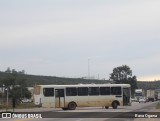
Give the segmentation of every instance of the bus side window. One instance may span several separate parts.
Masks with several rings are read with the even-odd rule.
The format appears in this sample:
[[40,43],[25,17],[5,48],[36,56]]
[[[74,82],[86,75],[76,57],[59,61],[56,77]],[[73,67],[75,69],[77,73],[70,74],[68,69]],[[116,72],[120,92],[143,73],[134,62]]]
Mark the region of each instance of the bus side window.
[[55,89],[55,97],[64,97],[64,89]]
[[78,96],[87,96],[88,94],[88,87],[78,87]]
[[114,95],[121,95],[122,94],[121,87],[111,87],[111,94]]
[[89,87],[89,92],[88,90],[89,94],[90,95],[99,95],[99,87]]
[[45,97],[49,97],[54,96],[54,88],[44,88],[43,91],[43,93]]
[[73,88],[75,87],[71,88],[66,88],[66,96],[77,96],[77,88]]
[[100,87],[100,95],[110,95],[110,87]]

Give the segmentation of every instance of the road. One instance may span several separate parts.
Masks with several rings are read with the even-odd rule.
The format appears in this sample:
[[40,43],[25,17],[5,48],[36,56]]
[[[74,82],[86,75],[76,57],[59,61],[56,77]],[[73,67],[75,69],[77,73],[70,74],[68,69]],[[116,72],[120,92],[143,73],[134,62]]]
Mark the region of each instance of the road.
[[[132,114],[136,115],[135,114],[135,113],[140,112],[150,112],[152,109],[152,112],[154,108],[157,103],[158,102],[154,102],[142,103],[134,102],[133,104],[132,102],[132,106],[119,106],[118,109],[113,109],[111,108],[107,109],[100,107],[92,107],[78,108],[75,110],[68,110],[64,111],[60,109],[49,110],[44,112],[42,112],[42,116],[48,117],[50,118],[34,119],[30,119],[32,118],[26,119],[0,119],[0,120],[7,121],[140,121],[138,120],[142,121],[144,120],[145,121],[149,119],[145,119],[135,118],[122,118],[122,116],[129,116],[129,115],[133,116]],[[31,112],[35,112],[36,113],[34,109],[30,109]],[[119,118],[110,118],[113,116],[117,116]],[[37,109],[37,112],[41,111],[41,108],[40,107],[38,111]],[[153,120],[155,121],[159,119],[154,118]],[[132,112],[131,114],[127,112]],[[43,108],[42,110],[43,111]],[[19,110],[18,111],[19,113]],[[68,117],[70,118],[67,118]],[[43,114],[44,113],[44,115]]]

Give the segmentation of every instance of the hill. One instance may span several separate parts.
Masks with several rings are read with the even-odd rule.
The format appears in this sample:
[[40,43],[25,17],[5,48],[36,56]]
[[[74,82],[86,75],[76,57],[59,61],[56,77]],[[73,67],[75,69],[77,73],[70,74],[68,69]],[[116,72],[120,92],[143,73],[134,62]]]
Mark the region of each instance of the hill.
[[137,84],[139,89],[147,90],[148,89],[160,89],[160,81],[138,81]]
[[[17,78],[25,79],[27,84],[27,86],[34,86],[35,84],[39,85],[38,84],[50,85],[48,84],[59,84],[57,85],[64,84],[77,84],[81,83],[86,84],[93,83],[97,84],[98,83],[100,84],[105,83],[109,83],[109,81],[105,80],[99,80],[91,79],[75,78],[65,78],[61,77],[49,76],[31,75],[21,74],[17,74]],[[1,85],[3,81],[9,74],[10,73],[1,72],[0,73],[0,83]]]
[[[81,83],[86,84],[93,83],[97,84],[110,83],[108,80],[97,80],[91,79],[75,78],[67,78],[51,76],[46,76],[34,75],[18,74],[17,73],[17,78],[25,79],[27,84],[27,86],[34,86],[36,84],[42,84],[46,85],[51,84],[77,84]],[[145,81],[137,81],[138,88],[146,90],[149,89],[160,89],[160,81],[149,81],[151,82]],[[0,72],[0,84],[2,85],[3,80],[10,74],[5,72]]]

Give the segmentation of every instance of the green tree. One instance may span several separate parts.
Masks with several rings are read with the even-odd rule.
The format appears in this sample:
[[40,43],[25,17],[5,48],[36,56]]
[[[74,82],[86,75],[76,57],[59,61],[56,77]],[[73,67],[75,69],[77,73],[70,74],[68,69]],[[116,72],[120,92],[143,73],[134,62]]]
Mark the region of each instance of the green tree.
[[19,71],[18,74],[25,74],[25,70],[21,70],[23,71]]
[[[19,73],[14,69],[12,69],[12,73],[8,73],[8,75],[5,79],[4,77],[3,84],[6,86],[4,87],[8,87],[9,91],[9,96],[12,97],[14,96],[15,97],[18,99],[21,98],[29,98],[31,97],[31,93],[28,91],[26,87],[27,87],[26,80],[25,76],[21,73]],[[25,72],[24,70],[21,72]]]
[[7,73],[11,73],[11,70],[9,66],[5,72]]
[[3,83],[6,87],[10,87],[13,86],[14,88],[16,81],[16,77],[11,74],[9,74],[5,79],[4,77]]
[[13,96],[17,98],[15,99],[25,98],[29,98],[27,99],[31,98],[31,92],[29,91],[28,90],[25,86],[24,88],[18,87],[14,87],[11,92],[11,96],[13,97]]
[[136,76],[132,76],[132,71],[129,66],[125,65],[124,65],[117,67],[113,69],[113,71],[110,75],[110,80],[113,80],[115,83],[120,84],[130,84],[131,86],[131,92],[133,96],[134,92],[134,91],[137,87],[137,80]]
[[19,73],[14,69],[12,69],[12,73],[15,74]]
[[126,65],[122,65],[122,66],[117,67],[113,69],[113,71],[110,75],[110,79],[114,80],[116,83],[121,83],[121,81],[128,80],[131,76],[132,78],[132,70],[130,69],[131,68]]
[[130,78],[129,77],[128,82],[131,86],[131,93],[133,97],[134,95],[135,89],[139,88],[138,87],[137,84],[137,80],[136,76],[134,76]]

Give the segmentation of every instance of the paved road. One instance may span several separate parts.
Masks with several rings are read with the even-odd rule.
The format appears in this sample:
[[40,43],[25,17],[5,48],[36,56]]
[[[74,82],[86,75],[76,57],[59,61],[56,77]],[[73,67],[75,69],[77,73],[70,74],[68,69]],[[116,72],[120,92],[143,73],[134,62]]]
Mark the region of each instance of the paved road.
[[[47,109],[47,111],[45,111],[45,116],[47,115],[49,117],[54,117],[54,115],[58,116],[58,118],[54,118],[32,119],[3,119],[3,121],[118,121],[132,121],[136,120],[133,118],[117,118],[119,119],[111,118],[107,118],[107,116],[105,114],[111,113],[110,114],[115,115],[126,114],[126,113],[124,112],[147,112],[153,109],[155,106],[157,102],[139,103],[135,102],[131,104],[133,105],[132,106],[128,106],[118,107],[118,109],[111,109],[113,108],[105,109],[100,107],[88,108],[90,107],[82,108],[78,108],[75,110],[71,110],[64,111],[60,109],[56,109],[52,110]],[[67,115],[68,115],[68,113],[71,118],[60,118]],[[86,117],[91,117],[89,116],[94,117],[106,117],[104,118],[85,118]],[[27,111],[36,112],[36,110],[32,109],[31,109]],[[39,111],[44,111],[44,109],[39,108],[38,112]],[[21,111],[24,111],[25,113],[25,110],[21,110]],[[20,110],[16,110],[19,112]],[[136,119],[137,120],[135,121],[139,120],[140,119]],[[119,112],[118,114],[116,113]],[[82,118],[83,117],[84,115],[84,118]],[[1,118],[0,120],[2,120]],[[142,121],[141,119],[140,121]],[[65,115],[62,115],[63,114]]]

